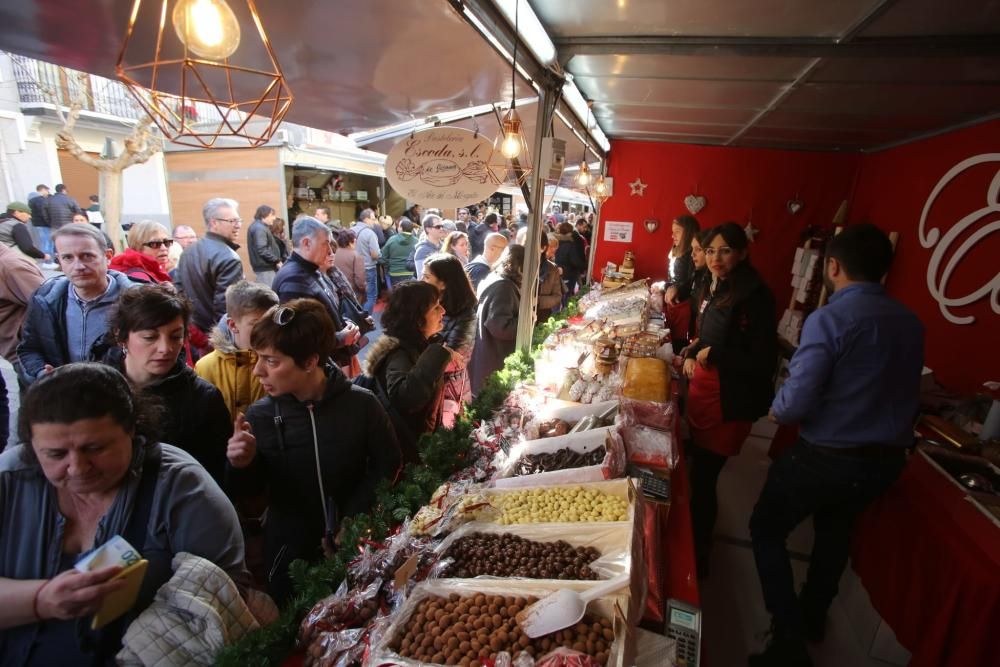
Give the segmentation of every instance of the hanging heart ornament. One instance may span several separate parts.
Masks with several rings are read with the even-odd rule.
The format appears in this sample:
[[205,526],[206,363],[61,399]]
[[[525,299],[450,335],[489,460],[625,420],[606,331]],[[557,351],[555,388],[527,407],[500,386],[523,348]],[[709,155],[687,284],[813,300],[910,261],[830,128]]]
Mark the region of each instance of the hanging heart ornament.
[[688,195],[684,200],[684,204],[688,211],[693,215],[697,215],[706,206],[707,202],[706,198],[704,196],[696,195]]
[[652,218],[644,220],[644,225],[649,233],[653,233],[658,230],[661,222],[657,219]]
[[797,199],[792,199],[787,202],[787,210],[793,215],[797,214],[801,210],[803,206],[803,202],[796,198]]

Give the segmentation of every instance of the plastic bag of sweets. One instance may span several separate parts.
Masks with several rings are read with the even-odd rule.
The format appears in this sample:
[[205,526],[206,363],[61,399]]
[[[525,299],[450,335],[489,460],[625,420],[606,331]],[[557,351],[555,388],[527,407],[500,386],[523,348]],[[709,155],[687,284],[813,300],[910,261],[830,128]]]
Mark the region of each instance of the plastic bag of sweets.
[[343,630],[363,627],[378,615],[380,608],[379,594],[383,581],[375,580],[368,587],[351,590],[347,590],[345,581],[336,593],[320,601],[307,613],[300,626],[298,646],[309,649],[325,633],[339,632]]

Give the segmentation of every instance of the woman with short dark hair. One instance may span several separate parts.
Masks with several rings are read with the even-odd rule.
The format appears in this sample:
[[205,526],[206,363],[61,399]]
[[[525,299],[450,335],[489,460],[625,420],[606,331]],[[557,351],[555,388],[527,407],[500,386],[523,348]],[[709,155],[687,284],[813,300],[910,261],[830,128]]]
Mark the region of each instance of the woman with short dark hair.
[[477,394],[488,376],[495,371],[503,368],[504,360],[514,351],[519,311],[521,279],[524,259],[524,247],[519,245],[508,245],[492,272],[480,283],[477,295],[479,300],[477,315],[477,330],[470,371],[473,395]]
[[716,487],[719,475],[729,457],[738,454],[755,421],[768,413],[773,396],[773,375],[777,358],[777,346],[774,296],[749,261],[747,236],[740,225],[727,221],[704,236],[704,250],[713,281],[705,291],[704,307],[698,317],[698,338],[687,350],[683,369],[689,380],[687,415],[692,438],[691,503],[694,539],[699,575],[706,575],[717,506]]
[[295,559],[315,560],[335,548],[333,541],[342,518],[368,511],[374,501],[376,485],[383,479],[394,480],[399,470],[399,448],[385,411],[373,394],[353,385],[329,359],[335,347],[335,327],[325,307],[313,299],[295,299],[270,309],[252,329],[251,345],[258,357],[254,370],[268,396],[250,406],[245,415],[238,415],[228,449],[230,491],[238,498],[255,497],[266,492],[269,504],[264,540],[266,569],[271,573],[267,589],[280,605],[292,595],[288,566]]
[[440,337],[445,313],[438,288],[428,282],[413,281],[399,284],[392,292],[380,321],[386,333],[374,343],[365,360],[365,374],[378,382],[393,408],[399,415],[397,430],[405,462],[418,461],[416,445],[420,435],[433,431],[442,423],[445,371],[449,363],[462,355],[449,347]]
[[159,285],[141,285],[122,293],[109,320],[109,333],[94,346],[91,358],[111,366],[126,376],[136,389],[157,399],[165,408],[162,423],[162,439],[188,452],[205,467],[216,481],[222,481],[224,469],[226,443],[233,431],[224,399],[217,388],[198,376],[185,362],[183,352],[190,326],[191,306],[185,297],[176,293],[169,284]]
[[[244,542],[235,510],[216,483],[191,456],[170,444],[160,444],[155,433],[157,414],[121,374],[105,365],[75,362],[40,377],[23,398],[19,416],[20,445],[0,454],[0,627],[0,665],[113,665],[126,626],[151,603],[157,590],[172,577],[172,559],[183,551],[210,560],[242,587],[250,582],[244,563]],[[149,563],[136,602],[120,622],[113,622],[98,633],[90,631],[90,618],[110,593],[122,589],[122,582],[111,579],[122,570],[117,565],[82,573],[73,564],[117,535],[124,537]]]
[[438,287],[441,292],[441,303],[445,310],[441,334],[444,341],[449,347],[460,354],[449,363],[445,373],[443,420],[445,427],[450,428],[461,413],[463,405],[472,401],[471,384],[467,368],[475,342],[477,300],[467,273],[459,259],[451,255],[440,253],[432,256],[425,262],[423,280]]

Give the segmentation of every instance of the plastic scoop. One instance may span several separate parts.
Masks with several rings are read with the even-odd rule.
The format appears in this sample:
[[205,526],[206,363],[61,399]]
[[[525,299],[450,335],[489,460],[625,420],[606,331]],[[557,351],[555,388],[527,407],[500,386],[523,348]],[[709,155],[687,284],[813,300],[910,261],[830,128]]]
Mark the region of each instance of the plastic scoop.
[[537,638],[576,624],[583,618],[588,602],[613,592],[627,585],[630,580],[630,573],[624,573],[609,580],[598,584],[581,593],[567,589],[561,589],[549,594],[528,608],[520,625],[523,632],[530,638]]

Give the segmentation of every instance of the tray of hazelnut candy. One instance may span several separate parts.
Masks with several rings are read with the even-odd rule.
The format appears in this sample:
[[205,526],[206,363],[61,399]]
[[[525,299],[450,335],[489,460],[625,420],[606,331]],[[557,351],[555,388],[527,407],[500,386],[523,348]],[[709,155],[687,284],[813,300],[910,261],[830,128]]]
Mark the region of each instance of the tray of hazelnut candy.
[[561,646],[591,656],[598,665],[608,665],[613,653],[621,649],[615,645],[616,635],[613,620],[589,612],[581,622],[571,627],[539,638],[531,639],[521,631],[518,621],[519,615],[539,598],[535,595],[459,592],[434,594],[425,589],[423,595],[414,594],[404,609],[402,623],[392,632],[386,648],[412,664],[418,663],[462,667],[488,667],[502,653],[508,653],[515,662],[522,653],[538,660]]

